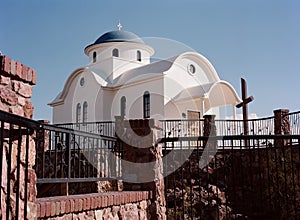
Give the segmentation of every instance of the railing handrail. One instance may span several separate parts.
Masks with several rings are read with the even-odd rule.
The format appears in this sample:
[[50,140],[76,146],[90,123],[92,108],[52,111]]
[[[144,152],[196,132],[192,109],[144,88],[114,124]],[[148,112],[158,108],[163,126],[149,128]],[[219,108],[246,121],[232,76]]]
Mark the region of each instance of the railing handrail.
[[209,136],[181,137],[166,137],[160,138],[156,141],[159,143],[167,142],[182,141],[198,141],[217,140],[242,140],[269,139],[279,140],[284,139],[299,139],[300,141],[300,134],[298,135],[278,135],[272,134],[274,135],[239,135],[215,136]]

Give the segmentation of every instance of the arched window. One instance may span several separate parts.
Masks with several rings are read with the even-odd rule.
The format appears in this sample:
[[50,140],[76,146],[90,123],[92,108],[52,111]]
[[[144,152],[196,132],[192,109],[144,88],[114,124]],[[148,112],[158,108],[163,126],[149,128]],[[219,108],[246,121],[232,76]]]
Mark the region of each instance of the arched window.
[[79,102],[76,107],[76,123],[80,123],[81,121],[81,105]]
[[141,53],[138,49],[137,54],[137,61],[141,61]]
[[143,96],[143,106],[144,118],[150,118],[150,93],[147,91],[146,91]]
[[120,108],[121,116],[125,116],[126,114],[126,97],[124,96],[122,96],[120,105],[121,109]]
[[87,122],[88,118],[88,105],[86,101],[85,101],[83,105],[83,123]]
[[93,63],[95,63],[97,59],[97,54],[95,50],[93,53]]
[[113,48],[112,55],[112,56],[117,57],[119,57],[119,50],[115,48],[114,50]]

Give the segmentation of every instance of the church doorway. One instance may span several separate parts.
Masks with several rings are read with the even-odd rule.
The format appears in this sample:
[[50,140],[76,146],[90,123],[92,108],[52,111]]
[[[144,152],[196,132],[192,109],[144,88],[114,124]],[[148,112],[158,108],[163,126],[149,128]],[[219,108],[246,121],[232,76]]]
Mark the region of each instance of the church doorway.
[[189,110],[187,112],[188,126],[188,130],[189,136],[201,136],[201,120],[200,122],[201,113],[199,111],[195,111]]

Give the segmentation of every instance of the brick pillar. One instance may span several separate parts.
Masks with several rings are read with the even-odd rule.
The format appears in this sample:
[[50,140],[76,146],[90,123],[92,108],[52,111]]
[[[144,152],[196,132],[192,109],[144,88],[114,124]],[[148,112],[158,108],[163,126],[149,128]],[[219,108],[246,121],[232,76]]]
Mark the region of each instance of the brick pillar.
[[132,120],[125,120],[121,117],[116,117],[116,134],[123,146],[122,175],[124,190],[146,190],[152,192],[152,202],[150,210],[151,219],[158,220],[162,220],[166,219],[166,215],[164,187],[162,152],[162,144],[156,144],[157,139],[161,137],[162,126],[160,122],[152,119]]
[[[34,139],[30,136],[27,140],[25,135],[24,134],[16,139],[13,137],[10,141],[12,142],[11,151],[9,154],[9,138],[3,138],[2,168],[1,196],[1,219],[6,219],[6,206],[10,205],[9,218],[16,219],[36,219],[36,174],[33,168],[35,164],[35,158],[36,152]],[[32,88],[36,83],[36,71],[6,56],[0,54],[0,110],[24,117],[29,118],[33,118],[33,111],[34,107],[30,99],[32,95]],[[27,215],[25,218],[23,210],[25,202],[24,199],[25,175],[27,171],[28,179],[27,187],[28,191],[27,198]],[[19,186],[21,191],[17,194],[13,189],[13,185],[17,185],[16,170],[19,170],[20,178]],[[5,200],[8,189],[7,184],[9,174],[11,176],[10,183],[11,181],[10,197],[7,203]],[[29,164],[26,171],[25,162],[26,142],[29,144],[28,163]],[[19,204],[19,216],[15,216],[16,210],[16,204],[17,200]],[[8,133],[12,132],[9,127],[5,127],[4,131]],[[17,166],[18,156],[21,162]],[[19,198],[15,197],[19,194]]]
[[[274,110],[274,134],[277,135],[289,135],[290,133],[290,125],[289,114],[288,116],[289,110],[287,109],[277,109],[279,110]],[[288,144],[289,140],[285,139],[279,139],[275,141],[275,146],[284,146]]]

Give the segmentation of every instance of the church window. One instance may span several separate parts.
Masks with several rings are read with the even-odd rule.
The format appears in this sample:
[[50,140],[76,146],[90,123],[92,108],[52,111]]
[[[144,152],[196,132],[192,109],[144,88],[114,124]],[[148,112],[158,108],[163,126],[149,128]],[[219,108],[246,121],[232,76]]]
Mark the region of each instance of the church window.
[[121,116],[125,116],[126,114],[126,97],[124,96],[122,96],[121,101],[120,105],[121,103]]
[[95,63],[97,58],[97,54],[95,50],[93,53],[93,63]]
[[76,107],[76,123],[80,123],[81,119],[81,105],[79,102]]
[[138,50],[137,53],[137,61],[141,61],[141,51]]
[[88,118],[88,103],[85,101],[83,105],[83,123],[87,122]]
[[85,82],[85,80],[83,76],[80,80],[80,86],[83,86]]
[[117,57],[119,57],[119,50],[115,48],[114,50],[113,48],[112,55],[112,56]]
[[196,72],[196,68],[193,64],[189,64],[188,67],[188,72],[192,74],[194,74]]
[[147,91],[146,91],[143,96],[143,106],[144,118],[150,118],[150,93]]

